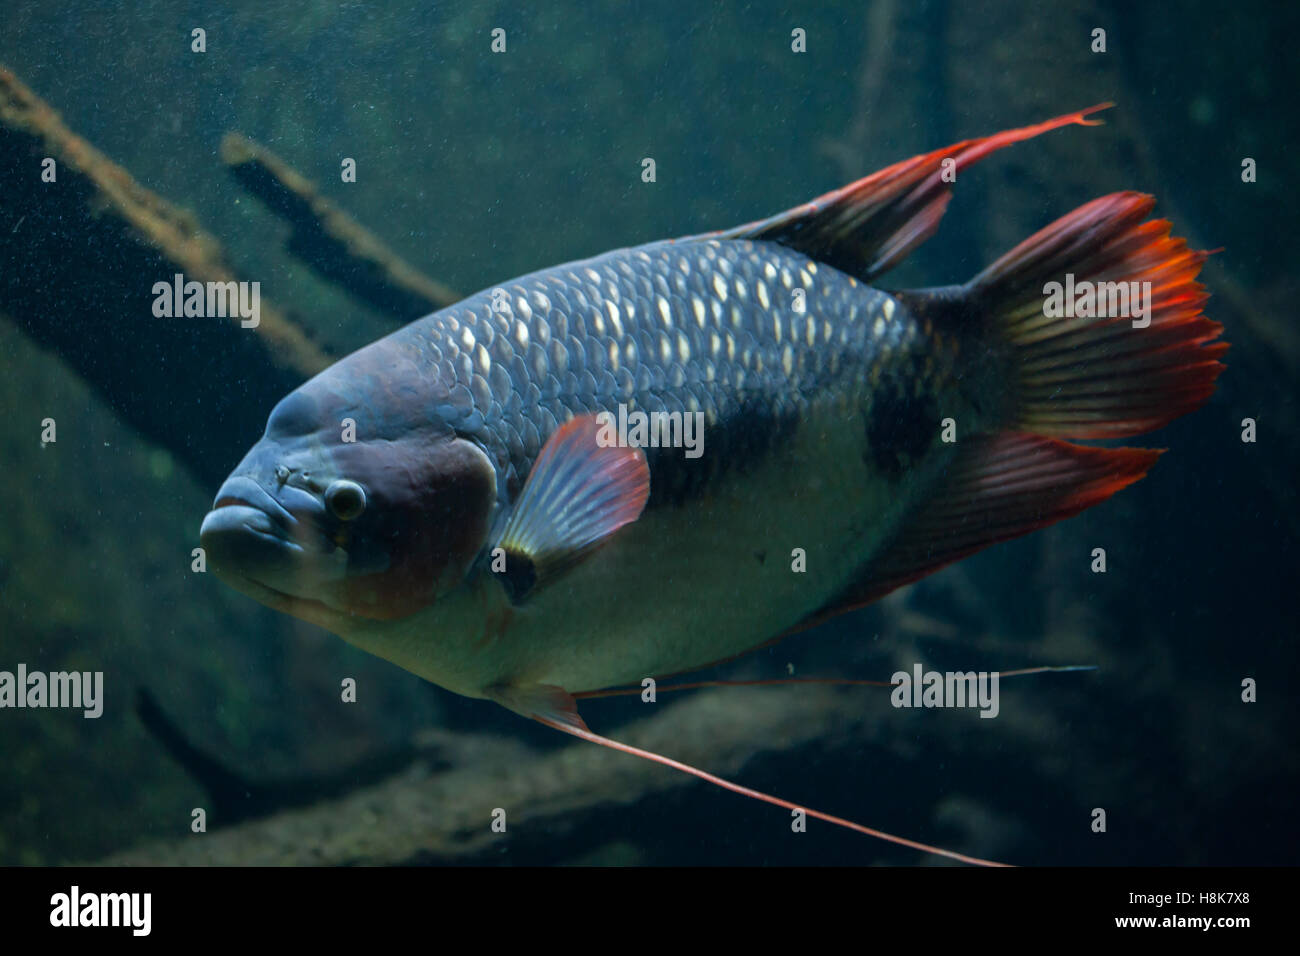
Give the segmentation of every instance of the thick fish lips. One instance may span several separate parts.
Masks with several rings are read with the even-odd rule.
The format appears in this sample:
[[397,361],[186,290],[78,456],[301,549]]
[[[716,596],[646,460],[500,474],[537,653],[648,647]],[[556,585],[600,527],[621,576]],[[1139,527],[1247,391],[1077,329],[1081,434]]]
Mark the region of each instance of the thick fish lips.
[[[346,572],[347,555],[327,542],[312,521],[297,517],[253,478],[234,475],[223,484],[200,529],[200,543],[214,572],[233,587],[276,607],[307,600],[318,604],[321,593],[312,593],[313,586],[341,578]],[[314,497],[297,489],[288,489],[304,501],[293,501],[294,510],[311,514],[324,509]]]

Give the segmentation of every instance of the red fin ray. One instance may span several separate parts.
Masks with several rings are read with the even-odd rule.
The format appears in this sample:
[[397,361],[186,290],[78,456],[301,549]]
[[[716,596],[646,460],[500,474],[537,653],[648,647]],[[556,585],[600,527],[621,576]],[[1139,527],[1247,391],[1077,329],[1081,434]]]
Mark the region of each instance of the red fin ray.
[[968,441],[929,500],[905,526],[893,543],[862,567],[855,583],[792,630],[800,630],[874,601],[888,593],[993,544],[1027,534],[1089,508],[1143,477],[1162,452],[1156,450],[1090,448],[1035,435],[1007,433]]
[[[1016,384],[1018,411],[1013,428],[1063,438],[1107,438],[1133,436],[1158,428],[1206,402],[1223,367],[1218,360],[1229,346],[1213,342],[1223,328],[1200,313],[1209,296],[1196,278],[1209,253],[1189,250],[1184,240],[1172,236],[1168,220],[1144,220],[1155,205],[1151,196],[1123,191],[1087,203],[1039,231],[996,260],[964,287],[967,299],[992,318],[998,333],[1012,350],[1009,373]],[[1141,315],[1131,302],[1107,316],[1059,314],[1045,306],[1048,284],[1060,283],[1063,306],[1074,307],[1070,291],[1086,282],[1095,291],[1101,283],[1124,285],[1107,287],[1107,313],[1135,289],[1142,298]]]
[[953,177],[944,177],[946,169],[955,173],[1002,148],[1069,125],[1098,125],[1100,121],[1087,118],[1093,113],[1110,107],[1106,103],[1030,126],[1004,131],[990,136],[966,140],[939,150],[907,159],[775,216],[709,235],[715,238],[777,241],[868,282],[893,267],[935,232],[951,197]]
[[[815,819],[904,847],[974,865],[987,866],[1003,866],[1007,865],[948,850],[881,831],[729,781],[693,766],[658,753],[614,740],[591,731],[577,714],[575,700],[559,688],[540,688],[502,689],[495,698],[517,712],[531,717],[541,723],[575,737],[617,751],[669,767],[731,792],[792,811],[798,810]],[[539,704],[538,710],[528,711],[529,704]]]
[[[838,686],[865,686],[887,688],[897,686],[891,681],[845,678],[775,678],[747,680],[704,680],[656,686],[656,693],[710,688],[805,685]],[[1094,665],[1045,665],[1008,671],[999,671],[999,679],[1047,673],[1086,671],[1096,669]],[[587,700],[626,696],[637,696],[644,693],[644,688],[638,685],[577,693],[571,696],[577,700]]]

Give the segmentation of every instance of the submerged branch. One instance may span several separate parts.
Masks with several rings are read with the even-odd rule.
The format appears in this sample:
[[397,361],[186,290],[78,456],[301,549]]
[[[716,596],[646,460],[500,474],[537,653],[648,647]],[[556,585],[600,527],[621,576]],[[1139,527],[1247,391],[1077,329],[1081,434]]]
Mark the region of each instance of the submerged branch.
[[339,285],[343,290],[404,322],[457,302],[460,295],[414,268],[329,200],[321,196],[316,186],[269,150],[233,131],[222,138],[221,155],[229,170],[244,187],[293,227],[287,248],[325,278]]
[[[432,772],[422,760],[400,774],[344,796],[203,835],[187,832],[188,812],[177,812],[178,838],[117,854],[100,862],[110,865],[321,865],[474,862],[510,845],[512,863],[573,858],[617,839],[606,827],[593,825],[590,812],[602,806],[630,807],[700,783],[674,770],[582,742],[541,753],[497,736],[454,734],[430,731],[424,745],[455,766],[444,772]],[[775,689],[737,688],[698,694],[669,704],[645,705],[653,715],[612,731],[610,736],[736,777],[758,756],[852,741],[857,747],[878,733],[866,725],[872,710],[860,697],[823,688]],[[788,815],[772,811],[772,838],[789,832]],[[620,810],[616,827],[636,828],[636,809]],[[507,833],[492,832],[493,810],[506,810]],[[791,783],[789,798],[816,797]],[[870,840],[864,840],[863,858],[876,856]]]
[[148,190],[62,123],[58,115],[4,67],[0,67],[0,180],[10,185],[0,193],[0,259],[7,264],[0,286],[0,309],[41,346],[53,350],[96,389],[120,417],[172,452],[206,482],[217,483],[261,428],[267,410],[285,393],[328,364],[328,358],[287,315],[261,298],[257,327],[243,327],[238,313],[223,318],[155,317],[153,285],[182,273],[186,281],[226,283],[240,279],[226,260],[220,243],[198,225],[193,216]]

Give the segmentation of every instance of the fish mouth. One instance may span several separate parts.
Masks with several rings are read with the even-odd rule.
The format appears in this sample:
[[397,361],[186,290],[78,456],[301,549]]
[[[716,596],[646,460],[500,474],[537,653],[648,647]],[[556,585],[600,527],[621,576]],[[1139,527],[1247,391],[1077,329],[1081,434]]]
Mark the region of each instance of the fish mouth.
[[289,535],[289,528],[274,520],[264,511],[238,498],[222,498],[205,517],[200,528],[200,543],[208,553],[223,556],[239,536],[249,536],[271,545],[302,553],[303,547]]
[[294,563],[305,555],[305,549],[289,536],[289,529],[259,508],[234,495],[224,494],[218,496],[213,508],[204,519],[200,531],[200,541],[213,571],[234,589],[273,609],[328,627],[336,611],[323,601],[274,586],[267,581],[282,583],[294,576]]
[[225,508],[240,507],[261,513],[268,522],[284,531],[287,536],[297,524],[295,517],[256,481],[244,476],[235,476],[228,479],[219,490],[208,517]]
[[200,527],[200,542],[211,570],[234,589],[272,608],[324,626],[339,612],[327,603],[304,592],[313,592],[323,581],[338,578],[344,573],[346,562],[344,553],[325,554],[310,520],[296,517],[259,483],[248,476],[235,476],[224,482]]
[[200,543],[213,570],[221,577],[248,579],[259,583],[268,578],[277,579],[305,553],[298,539],[298,521],[253,479],[241,476],[228,479],[219,490],[212,508],[204,518],[200,530]]

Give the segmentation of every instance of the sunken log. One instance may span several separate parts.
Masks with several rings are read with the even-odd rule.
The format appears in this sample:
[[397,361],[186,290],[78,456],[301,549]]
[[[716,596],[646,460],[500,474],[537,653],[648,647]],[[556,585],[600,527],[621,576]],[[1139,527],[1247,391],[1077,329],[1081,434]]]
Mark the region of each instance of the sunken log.
[[225,283],[239,281],[216,239],[200,228],[193,216],[139,185],[131,176],[64,125],[58,114],[6,69],[0,67],[0,246],[0,261],[9,264],[0,278],[0,310],[42,346],[55,352],[102,396],[113,411],[147,437],[171,450],[198,478],[215,486],[263,428],[267,411],[283,395],[328,364],[328,358],[291,319],[261,298],[257,327],[244,327],[238,314],[222,318],[156,318],[153,285],[182,273],[186,281]]
[[222,138],[221,157],[238,182],[292,227],[286,248],[322,277],[338,285],[341,289],[403,323],[455,303],[461,297],[449,288],[417,270],[329,200],[321,196],[316,186],[268,149],[233,131]]
[[[701,783],[672,769],[582,742],[540,752],[503,736],[429,730],[419,742],[426,755],[403,772],[340,797],[203,834],[182,833],[176,839],[143,845],[98,861],[104,865],[348,865],[579,861],[619,841],[618,832],[637,829],[640,814]],[[701,764],[726,777],[743,779],[745,766],[776,754],[816,746],[858,747],[886,736],[886,727],[870,719],[886,702],[865,705],[860,695],[810,686],[802,689],[734,688],[696,694],[670,704],[643,705],[654,712],[612,734],[620,740]],[[788,811],[768,807],[758,812],[771,826],[767,837],[779,843],[790,835]],[[859,849],[863,860],[909,858],[862,837]],[[493,812],[505,810],[506,832],[493,831]],[[613,820],[599,820],[590,814],[602,807],[617,808]],[[451,768],[439,771],[429,765],[434,757]],[[177,812],[178,827],[188,823],[188,812]]]

